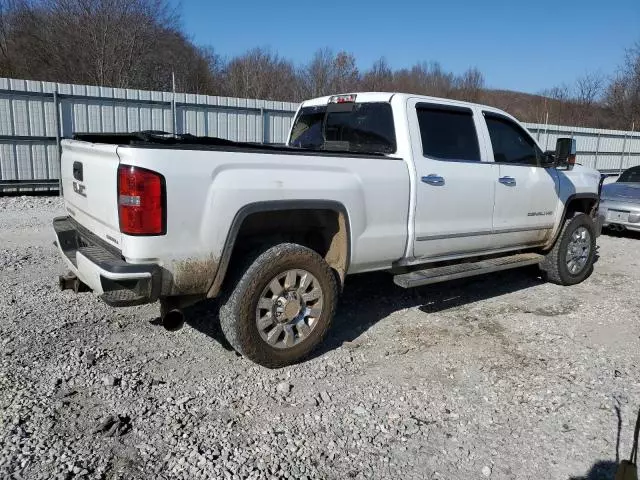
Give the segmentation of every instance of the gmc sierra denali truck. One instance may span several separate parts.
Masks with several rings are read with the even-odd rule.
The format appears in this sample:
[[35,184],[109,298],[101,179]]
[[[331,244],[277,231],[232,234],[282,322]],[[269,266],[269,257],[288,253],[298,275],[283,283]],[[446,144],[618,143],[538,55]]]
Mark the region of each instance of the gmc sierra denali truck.
[[335,312],[337,299],[346,275],[381,270],[389,272],[397,285],[407,288],[537,263],[546,279],[564,286],[579,283],[592,273],[596,238],[603,223],[598,215],[600,173],[575,164],[575,140],[560,138],[555,152],[544,152],[515,118],[495,108],[452,100],[396,93],[354,93],[313,99],[300,104],[285,147],[240,143],[215,138],[148,132],[125,134],[82,134],[62,142],[62,180],[67,216],[53,220],[58,248],[72,273],[59,279],[64,289],[86,285],[110,305],[123,306],[160,301],[161,316],[168,329],[181,326],[183,307],[206,298],[220,297],[219,321],[227,340],[239,353],[264,366],[279,367],[302,359],[324,338]]

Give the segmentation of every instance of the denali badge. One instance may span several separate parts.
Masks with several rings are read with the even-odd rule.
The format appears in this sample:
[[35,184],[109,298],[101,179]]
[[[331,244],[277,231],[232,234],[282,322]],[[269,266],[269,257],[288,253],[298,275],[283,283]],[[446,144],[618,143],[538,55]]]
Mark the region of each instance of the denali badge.
[[74,192],[84,197],[87,197],[86,191],[86,187],[83,185],[79,183],[74,181],[73,184],[73,188]]

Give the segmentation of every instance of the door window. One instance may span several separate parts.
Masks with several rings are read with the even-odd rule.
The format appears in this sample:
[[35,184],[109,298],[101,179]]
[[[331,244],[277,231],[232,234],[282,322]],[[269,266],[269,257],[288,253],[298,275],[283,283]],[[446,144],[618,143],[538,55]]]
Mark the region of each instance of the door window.
[[429,106],[417,104],[417,114],[421,137],[424,156],[441,160],[460,161],[480,161],[480,151],[472,113],[470,109],[435,105]]
[[495,163],[502,163],[524,165],[539,166],[542,158],[542,152],[530,136],[517,124],[506,118],[485,113],[485,117],[493,149]]

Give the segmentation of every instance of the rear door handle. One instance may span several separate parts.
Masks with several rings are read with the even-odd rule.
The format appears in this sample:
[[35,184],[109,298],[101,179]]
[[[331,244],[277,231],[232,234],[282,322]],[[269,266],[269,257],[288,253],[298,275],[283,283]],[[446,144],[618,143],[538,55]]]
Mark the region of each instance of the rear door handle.
[[444,178],[435,174],[429,174],[429,175],[421,177],[421,181],[430,185],[439,186],[441,186],[445,184],[445,182]]
[[516,179],[512,177],[506,176],[504,177],[499,178],[499,182],[507,186],[516,186]]

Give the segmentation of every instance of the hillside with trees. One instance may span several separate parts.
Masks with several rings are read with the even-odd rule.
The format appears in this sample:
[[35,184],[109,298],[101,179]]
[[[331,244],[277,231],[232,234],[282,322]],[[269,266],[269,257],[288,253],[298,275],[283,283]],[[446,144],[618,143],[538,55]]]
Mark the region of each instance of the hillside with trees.
[[0,0],[0,76],[26,79],[152,90],[171,90],[171,73],[175,72],[178,91],[191,93],[295,101],[331,93],[354,91],[399,91],[480,102],[502,108],[524,121],[630,130],[632,124],[640,122],[640,41],[628,49],[624,64],[609,77],[595,71],[576,79],[574,85],[564,85],[541,92],[536,95],[487,88],[482,72],[473,66],[461,73],[448,72],[437,62],[419,62],[409,68],[394,70],[383,57],[367,69],[359,70],[355,56],[348,52],[319,49],[306,64],[298,65],[268,49],[254,48],[239,56],[225,59],[211,47],[195,45],[181,27],[179,12],[166,0]]

